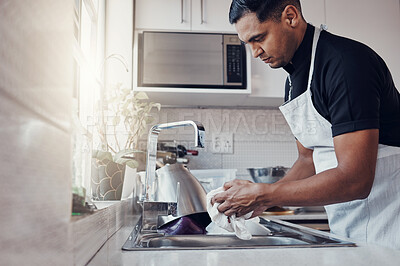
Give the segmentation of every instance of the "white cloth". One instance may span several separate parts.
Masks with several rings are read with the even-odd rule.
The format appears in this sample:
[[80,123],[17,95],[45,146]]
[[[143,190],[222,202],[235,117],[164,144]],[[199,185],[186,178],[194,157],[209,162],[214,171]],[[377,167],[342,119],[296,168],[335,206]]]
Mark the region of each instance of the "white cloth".
[[[378,156],[373,186],[369,195],[366,199],[333,204],[325,206],[327,213],[331,232],[343,236],[359,241],[367,242],[400,249],[400,216],[399,212],[400,206],[400,147],[387,146],[380,144],[378,148]],[[280,108],[294,135],[303,146],[313,150],[313,158],[316,174],[337,167],[337,160],[334,147],[330,122],[320,115],[313,105],[311,87],[316,49],[320,31],[316,27],[314,36],[307,91],[294,99],[283,104]]]
[[235,214],[229,217],[224,214],[219,212],[217,208],[221,204],[219,203],[211,204],[211,200],[215,195],[224,191],[223,187],[221,187],[216,189],[209,192],[206,197],[207,201],[207,210],[213,222],[220,227],[230,232],[235,232],[237,237],[243,240],[251,240],[252,236],[251,232],[247,228],[246,223],[250,222],[254,222],[259,223],[259,218],[255,217],[249,220],[253,212],[247,213],[246,215],[238,217],[237,218]]

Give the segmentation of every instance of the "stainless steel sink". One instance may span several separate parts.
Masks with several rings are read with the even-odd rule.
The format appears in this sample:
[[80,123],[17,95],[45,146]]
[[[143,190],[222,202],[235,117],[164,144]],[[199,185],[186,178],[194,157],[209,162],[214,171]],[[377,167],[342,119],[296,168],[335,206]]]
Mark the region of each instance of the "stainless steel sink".
[[211,236],[207,235],[183,235],[181,236],[156,236],[151,238],[147,241],[142,240],[142,244],[146,243],[145,247],[152,248],[180,248],[178,249],[186,248],[190,249],[195,248],[219,248],[239,248],[252,247],[275,246],[300,245],[307,245],[308,243],[300,240],[283,237],[274,237],[256,236],[249,240],[248,241],[242,240],[234,236],[219,236],[215,235]]
[[303,247],[325,247],[348,246],[356,246],[353,243],[330,237],[311,229],[292,225],[286,222],[275,220],[269,220],[261,218],[260,224],[253,224],[250,229],[254,237],[250,240],[241,240],[231,233],[212,232],[208,232],[204,235],[168,235],[158,232],[142,232],[140,227],[141,223],[140,219],[135,228],[122,248],[124,250],[163,250],[206,249],[233,249],[276,248]]

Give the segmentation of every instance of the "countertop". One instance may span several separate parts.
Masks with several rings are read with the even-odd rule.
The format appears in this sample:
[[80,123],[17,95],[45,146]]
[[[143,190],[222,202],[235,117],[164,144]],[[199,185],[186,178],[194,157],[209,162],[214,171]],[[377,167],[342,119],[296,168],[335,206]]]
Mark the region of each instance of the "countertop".
[[316,212],[304,211],[300,209],[294,212],[294,214],[290,214],[272,215],[273,214],[264,215],[264,217],[269,217],[287,221],[302,220],[327,220],[327,215],[325,211],[314,211]]
[[294,265],[298,266],[303,265],[340,265],[344,266],[365,265],[383,265],[387,266],[394,265],[398,266],[400,259],[400,251],[381,247],[357,243],[357,247],[308,248],[289,248],[255,249],[215,250],[193,250],[171,251],[162,250],[158,251],[122,251],[121,248],[125,242],[132,230],[135,222],[139,218],[136,216],[132,216],[128,219],[129,223],[125,225],[110,238],[97,253],[88,264],[97,266],[106,265],[150,265],[154,266],[165,265],[188,265],[192,266],[201,265],[219,265],[223,266],[244,265]]

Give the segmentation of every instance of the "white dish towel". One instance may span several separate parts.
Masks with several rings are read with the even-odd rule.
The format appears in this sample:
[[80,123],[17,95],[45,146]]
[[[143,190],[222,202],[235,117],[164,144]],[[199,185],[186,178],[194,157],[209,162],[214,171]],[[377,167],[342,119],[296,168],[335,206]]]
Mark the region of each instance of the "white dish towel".
[[245,224],[249,222],[254,222],[259,223],[259,218],[257,217],[248,220],[246,219],[250,218],[253,212],[248,213],[245,215],[237,218],[235,214],[229,217],[224,214],[219,212],[217,208],[221,204],[219,203],[211,204],[211,200],[215,195],[224,191],[223,187],[221,187],[211,191],[207,194],[207,210],[213,222],[220,227],[230,232],[235,232],[237,237],[243,240],[251,240],[252,236]]

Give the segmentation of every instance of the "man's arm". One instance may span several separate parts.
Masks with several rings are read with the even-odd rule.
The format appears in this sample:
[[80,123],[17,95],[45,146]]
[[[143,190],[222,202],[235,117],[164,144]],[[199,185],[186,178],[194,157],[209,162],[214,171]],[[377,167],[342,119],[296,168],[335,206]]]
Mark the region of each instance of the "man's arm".
[[213,198],[213,202],[218,202],[223,203],[217,208],[222,212],[229,216],[235,213],[239,216],[243,215],[262,206],[266,207],[273,206],[301,206],[324,205],[366,198],[369,195],[374,179],[377,156],[379,133],[378,129],[370,129],[339,135],[334,138],[334,146],[338,164],[336,168],[330,169],[308,178],[292,181],[269,184],[254,183],[240,184],[232,181],[225,184],[226,191],[217,195]]
[[300,142],[296,140],[297,147],[298,151],[298,157],[297,159],[289,171],[285,176],[285,177],[278,181],[280,183],[297,180],[303,179],[315,175],[315,170],[313,160],[313,150],[305,148]]
[[324,205],[366,198],[369,194],[374,180],[378,146],[379,132],[377,129],[371,129],[344,134],[334,137],[334,143],[335,151],[338,163],[337,167],[324,171],[305,180],[296,181],[282,184],[272,188],[272,195],[276,197],[271,201],[278,201],[287,206],[289,202],[294,203],[299,206],[316,205]]

